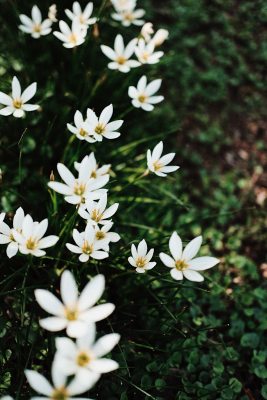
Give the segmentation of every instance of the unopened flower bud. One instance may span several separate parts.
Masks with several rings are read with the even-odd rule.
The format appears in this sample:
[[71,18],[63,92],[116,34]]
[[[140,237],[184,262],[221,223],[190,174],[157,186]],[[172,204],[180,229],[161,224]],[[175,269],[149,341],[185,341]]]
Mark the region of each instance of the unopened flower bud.
[[154,43],[155,47],[159,46],[168,38],[169,34],[168,30],[164,29],[159,29],[155,34],[151,41]]

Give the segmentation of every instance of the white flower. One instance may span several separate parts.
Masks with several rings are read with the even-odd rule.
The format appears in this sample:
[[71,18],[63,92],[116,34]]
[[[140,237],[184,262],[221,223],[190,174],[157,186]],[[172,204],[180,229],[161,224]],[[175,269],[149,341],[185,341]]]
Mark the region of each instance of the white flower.
[[154,109],[154,105],[164,100],[164,96],[153,96],[159,89],[161,85],[162,80],[158,79],[154,80],[147,84],[147,76],[142,76],[138,82],[137,87],[130,86],[128,90],[128,94],[132,99],[132,105],[137,108],[141,108],[146,111],[151,111]]
[[137,67],[141,64],[136,60],[129,59],[133,54],[135,50],[136,46],[138,40],[136,38],[130,41],[125,48],[123,38],[119,33],[115,38],[114,45],[114,50],[106,45],[101,45],[101,50],[108,58],[113,61],[108,64],[108,68],[114,70],[118,70],[121,72],[125,73],[129,72],[131,68]]
[[[93,178],[95,179],[102,176],[109,175],[109,171],[111,166],[110,164],[103,165],[102,167],[98,167],[94,153],[93,152],[89,155],[84,157],[88,160],[87,162],[88,172],[88,176],[89,178]],[[74,165],[76,170],[79,172],[80,167],[81,163],[75,162]]]
[[163,156],[162,155],[163,147],[163,143],[161,140],[155,147],[151,154],[151,150],[147,150],[147,165],[149,170],[157,175],[165,178],[168,173],[173,172],[179,169],[179,166],[167,166],[173,159],[175,157],[175,153],[169,153]]
[[218,264],[220,260],[216,258],[207,256],[194,258],[198,252],[202,243],[202,236],[197,237],[188,243],[183,251],[182,244],[181,239],[177,233],[174,231],[170,238],[169,243],[169,247],[172,257],[164,253],[160,253],[160,258],[164,265],[171,268],[171,276],[176,280],[182,280],[184,277],[192,281],[200,282],[204,280],[203,276],[197,271],[202,271],[213,267]]
[[94,143],[96,140],[93,135],[93,132],[89,133],[88,128],[88,120],[87,118],[84,120],[81,112],[77,110],[74,116],[74,120],[75,126],[72,125],[68,123],[67,126],[70,132],[74,134],[78,139],[83,140],[84,140],[90,143]]
[[21,86],[16,76],[14,76],[12,82],[12,95],[10,96],[0,91],[0,104],[6,106],[0,110],[0,115],[7,116],[13,114],[14,117],[20,118],[24,116],[26,111],[34,111],[38,109],[40,105],[26,104],[35,94],[37,89],[36,81],[30,85],[21,93]]
[[48,14],[48,18],[53,22],[57,22],[57,17],[56,19],[57,12],[57,8],[56,4],[52,4],[49,8]]
[[144,16],[146,10],[142,9],[138,9],[134,10],[135,6],[134,7],[123,10],[119,12],[115,13],[112,14],[112,18],[117,21],[121,22],[123,26],[127,27],[133,24],[133,25],[140,26],[144,24],[144,20],[140,19]]
[[50,181],[48,184],[49,187],[59,193],[64,195],[65,200],[69,203],[77,205],[84,204],[86,199],[90,197],[92,200],[99,199],[101,194],[106,189],[99,189],[106,185],[109,179],[109,175],[108,174],[100,176],[96,178],[90,178],[89,174],[90,170],[91,161],[86,155],[81,162],[77,180],[74,176],[64,164],[58,163],[57,167],[59,175],[65,183]]
[[112,242],[118,242],[120,239],[120,235],[115,232],[109,232],[113,225],[113,221],[107,221],[101,228],[97,225],[94,226],[95,232],[95,240],[97,241],[101,241],[101,246],[104,250],[109,251],[109,243]]
[[114,5],[115,10],[119,12],[124,11],[129,9],[133,9],[137,6],[136,5],[137,0],[111,0],[113,7]]
[[156,262],[151,262],[152,256],[153,258],[154,249],[150,249],[148,252],[146,241],[144,239],[139,243],[137,248],[133,243],[131,247],[132,256],[128,258],[129,263],[134,267],[136,268],[136,272],[141,273],[145,273],[146,270],[149,270],[153,268],[156,264]]
[[19,245],[15,240],[13,233],[13,230],[15,230],[19,233],[23,232],[22,231],[22,226],[25,215],[23,210],[20,206],[20,208],[18,208],[14,216],[13,221],[13,226],[12,230],[5,222],[0,223],[0,244],[8,244],[6,251],[8,257],[11,258],[16,255],[19,249]]
[[168,38],[169,34],[168,30],[164,29],[159,29],[155,34],[151,40],[151,41],[155,46],[156,47],[160,46],[164,41]]
[[158,51],[154,52],[155,46],[155,44],[151,41],[147,44],[143,38],[140,38],[137,45],[135,48],[135,53],[140,63],[145,64],[153,64],[158,63],[160,58],[162,57],[164,53],[162,51]]
[[59,27],[61,31],[62,32],[56,31],[52,32],[57,38],[63,42],[63,46],[66,48],[72,48],[80,45],[84,43],[87,32],[84,28],[79,22],[79,21],[75,19],[75,20],[72,21],[72,24],[71,29],[64,20],[59,21]]
[[[60,237],[53,235],[43,237],[48,227],[48,221],[49,220],[45,219],[39,223],[34,221],[30,215],[26,215],[23,219],[22,223],[21,232],[15,229],[12,230],[12,234],[15,240],[19,246],[19,250],[21,253],[26,255],[31,254],[37,257],[41,257],[47,253],[42,249],[45,249],[55,245]],[[22,217],[22,212],[18,220]]]
[[75,1],[73,4],[72,11],[68,9],[65,10],[66,15],[73,21],[74,20],[78,20],[79,23],[86,28],[90,25],[94,24],[97,20],[97,18],[91,18],[91,17],[93,10],[93,3],[91,2],[88,3],[85,8],[82,12],[81,6],[79,2]]
[[42,16],[39,8],[35,5],[32,8],[31,15],[32,19],[23,14],[19,15],[20,20],[22,24],[23,25],[19,25],[19,29],[24,32],[30,34],[34,39],[40,38],[40,36],[48,35],[51,31],[52,22],[50,19],[46,19],[42,22]]
[[153,25],[151,22],[148,22],[144,24],[141,30],[141,35],[147,43],[148,42],[149,42],[151,38],[151,36],[154,32]]
[[87,380],[95,380],[99,379],[101,374],[110,372],[116,370],[119,366],[117,362],[108,358],[101,358],[111,351],[120,340],[120,335],[115,333],[105,335],[95,342],[95,328],[91,328],[84,336],[77,339],[76,344],[70,338],[56,338],[56,347],[57,351],[55,357],[55,362],[59,369],[68,376],[71,375],[75,375],[78,380],[83,384],[87,382]]
[[51,385],[47,379],[42,375],[36,371],[32,370],[25,370],[25,374],[30,386],[38,393],[43,395],[46,397],[32,397],[31,400],[73,400],[91,400],[87,397],[78,397],[80,398],[72,397],[86,392],[93,387],[96,381],[93,374],[89,377],[86,382],[82,383],[79,379],[75,378],[68,383],[66,376],[62,373],[54,361],[52,367],[52,379],[53,385]]
[[87,108],[87,120],[89,133],[94,135],[95,141],[102,141],[103,137],[109,139],[115,139],[120,136],[120,132],[116,131],[123,125],[123,120],[118,120],[111,122],[109,122],[113,114],[113,107],[111,103],[109,106],[105,107],[101,113],[99,119],[96,115],[92,109]]
[[77,229],[73,229],[73,238],[76,244],[76,245],[71,244],[67,242],[66,246],[70,251],[76,254],[80,254],[79,261],[83,262],[87,262],[91,258],[99,260],[103,259],[108,257],[108,253],[102,250],[109,243],[106,241],[96,241],[96,235],[95,228],[90,223],[86,227],[85,231],[80,233]]
[[107,208],[107,194],[103,193],[98,201],[99,202],[89,200],[85,202],[85,208],[80,208],[79,210],[79,214],[82,218],[86,219],[88,223],[95,225],[98,224],[105,224],[109,218],[113,216],[117,211],[119,204],[120,203],[115,203],[111,206]]
[[107,303],[95,306],[94,305],[100,298],[104,292],[105,284],[105,279],[103,275],[98,275],[90,280],[84,288],[79,297],[76,283],[72,274],[68,271],[64,271],[61,277],[60,291],[62,302],[50,292],[46,290],[40,289],[35,290],[35,296],[37,301],[42,308],[54,316],[43,319],[39,321],[41,327],[53,332],[60,331],[66,328],[67,335],[71,337],[80,337],[86,334],[88,328],[92,327],[93,323],[107,318],[114,310],[115,306],[111,303]]

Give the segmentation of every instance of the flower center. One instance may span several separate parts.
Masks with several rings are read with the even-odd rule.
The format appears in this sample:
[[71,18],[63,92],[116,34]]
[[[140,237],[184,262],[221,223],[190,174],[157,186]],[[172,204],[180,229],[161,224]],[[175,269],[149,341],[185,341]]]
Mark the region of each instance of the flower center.
[[65,388],[66,387],[61,387],[63,388],[56,389],[52,392],[52,396],[51,399],[54,400],[68,400],[69,396],[69,394]]
[[77,43],[77,38],[75,34],[73,32],[69,37],[69,39],[68,39],[71,44],[76,45]]
[[129,13],[125,13],[124,16],[124,18],[125,20],[130,22],[134,20],[134,18],[133,14]]
[[105,126],[101,124],[98,124],[95,128],[95,133],[99,134],[103,134],[105,130]]
[[183,260],[177,260],[175,263],[175,267],[178,271],[182,271],[188,268],[188,264]]
[[28,250],[32,250],[36,249],[38,241],[37,240],[30,237],[26,242],[26,247]]
[[84,241],[82,246],[82,250],[84,254],[90,255],[93,251],[93,245],[91,245],[87,242],[89,241]]
[[78,313],[76,309],[70,309],[66,308],[65,311],[65,315],[67,320],[69,321],[73,321],[77,320],[78,316]]
[[101,213],[100,213],[99,209],[94,209],[91,213],[91,219],[95,221],[95,222],[99,222],[101,219],[103,214]]
[[74,189],[74,194],[78,195],[79,196],[83,195],[85,191],[86,187],[86,184],[77,182],[75,182]]
[[84,137],[88,135],[88,132],[82,128],[81,128],[79,132],[80,136]]
[[143,52],[142,57],[145,62],[148,61],[149,55],[149,53],[147,52]]
[[19,99],[15,99],[14,98],[13,103],[14,108],[19,109],[20,109],[22,105],[22,101]]
[[157,161],[153,163],[154,170],[156,171],[160,170],[163,166],[159,161]]
[[138,99],[140,103],[144,103],[147,99],[147,96],[143,95],[140,95],[138,98]]
[[121,56],[120,55],[117,59],[117,63],[120,65],[126,64],[125,63],[127,60],[125,57]]
[[38,33],[42,32],[41,31],[41,27],[40,24],[35,24],[33,27],[33,32]]
[[143,257],[138,257],[136,261],[136,264],[138,268],[142,268],[145,267],[146,263],[146,259]]
[[87,365],[91,360],[91,358],[87,352],[83,352],[79,353],[76,359],[77,364],[81,367],[83,367]]
[[96,232],[96,239],[99,240],[103,239],[105,237],[105,233],[101,231],[97,231],[99,232]]
[[96,171],[92,171],[91,174],[91,176],[90,177],[95,179],[97,176]]
[[80,15],[79,20],[81,24],[84,24],[85,23],[85,19],[84,19],[83,15]]

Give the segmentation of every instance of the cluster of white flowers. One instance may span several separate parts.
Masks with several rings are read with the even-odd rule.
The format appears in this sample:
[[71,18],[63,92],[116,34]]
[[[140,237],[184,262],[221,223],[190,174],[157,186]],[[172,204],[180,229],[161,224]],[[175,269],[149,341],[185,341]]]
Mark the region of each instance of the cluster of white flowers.
[[[120,340],[120,335],[116,333],[107,334],[95,341],[96,333],[96,327],[95,323],[108,317],[116,307],[110,303],[95,305],[101,297],[105,288],[105,280],[103,275],[97,275],[88,282],[79,296],[78,289],[73,275],[67,269],[61,276],[60,289],[61,301],[49,291],[42,289],[35,290],[35,296],[39,305],[53,316],[40,320],[40,326],[48,331],[57,332],[65,329],[68,336],[77,340],[75,342],[67,337],[56,337],[56,351],[52,365],[52,384],[41,374],[33,370],[26,370],[25,374],[30,385],[36,392],[47,397],[41,399],[58,399],[71,400],[73,396],[79,395],[90,390],[100,378],[101,374],[110,372],[120,367],[116,361],[103,357],[111,351]],[[69,382],[69,377],[73,378]]]
[[52,235],[44,237],[48,227],[48,220],[46,219],[40,222],[33,221],[32,217],[28,213],[26,216],[24,211],[21,207],[16,210],[13,220],[13,226],[11,229],[3,220],[3,214],[1,214],[2,218],[0,218],[0,244],[4,244],[7,245],[6,253],[9,258],[11,258],[16,255],[18,251],[23,254],[27,255],[30,254],[37,257],[43,256],[46,254],[45,249],[55,245],[60,237]]
[[[55,332],[66,330],[67,337],[56,337],[56,352],[51,370],[52,384],[36,371],[26,370],[25,374],[31,387],[45,397],[36,397],[32,399],[74,400],[73,396],[79,395],[89,390],[98,380],[102,374],[115,370],[118,366],[117,362],[104,357],[118,342],[120,337],[117,333],[108,334],[95,341],[96,331],[95,323],[108,317],[114,311],[115,305],[108,303],[95,305],[102,296],[105,286],[104,275],[97,275],[86,285],[79,296],[77,287],[74,277],[70,271],[64,271],[61,276],[60,289],[61,301],[49,291],[42,289],[35,290],[35,296],[39,305],[52,316],[40,320],[40,326],[48,331]],[[110,244],[120,240],[119,234],[112,231],[113,224],[112,217],[118,211],[119,203],[108,205],[108,191],[105,187],[109,181],[111,164],[99,167],[93,151],[79,162],[74,163],[77,177],[62,163],[57,163],[57,171],[63,182],[58,182],[53,179],[48,183],[49,188],[64,196],[65,201],[75,206],[85,228],[81,232],[75,228],[72,233],[75,244],[66,243],[66,247],[73,253],[78,255],[79,261],[85,263],[92,259],[100,260],[109,257]],[[154,33],[152,24],[141,19],[146,12],[142,9],[136,9],[136,0],[111,0],[116,12],[111,15],[113,19],[121,22],[123,26],[142,25],[141,33],[126,45],[121,34],[116,35],[113,49],[105,45],[101,45],[101,51],[111,60],[107,68],[125,73],[144,64],[155,64],[160,60],[164,53],[155,49],[168,38],[168,31],[161,29]],[[56,244],[60,237],[52,235],[44,237],[48,227],[48,219],[36,223],[21,207],[15,212],[11,229],[4,221],[6,214],[0,213],[0,244],[7,244],[6,254],[10,258],[18,253],[40,257],[46,254],[43,250]],[[216,257],[195,257],[202,243],[202,236],[198,237],[189,242],[183,250],[181,238],[175,232],[170,236],[169,245],[171,256],[161,252],[159,258],[165,266],[171,269],[171,277],[176,280],[187,279],[198,282],[204,279],[199,272],[214,267],[219,261]],[[120,120],[111,121],[114,106],[110,104],[97,116],[93,109],[87,108],[86,119],[78,109],[74,115],[74,125],[67,123],[67,129],[80,140],[90,143],[100,142],[104,139],[115,139],[120,137],[120,129],[124,121]],[[52,32],[66,48],[72,48],[84,43],[90,25],[95,24],[98,19],[93,17],[93,3],[88,3],[84,10],[76,0],[71,9],[66,9],[65,13],[71,21],[71,27],[63,20],[58,21],[60,30]],[[33,83],[22,92],[18,79],[13,76],[11,97],[0,91],[0,103],[4,106],[0,111],[0,115],[6,116],[23,117],[26,111],[36,111],[40,106],[26,103],[36,94],[37,84]],[[134,107],[149,111],[154,110],[154,105],[163,101],[164,97],[156,94],[161,87],[162,79],[150,80],[143,74],[135,86],[128,87],[128,94]],[[19,16],[21,21],[20,30],[36,39],[49,34],[52,30],[52,24],[57,21],[57,9],[55,3],[49,7],[48,18],[42,20],[40,9],[34,4],[30,18],[23,14]],[[166,177],[169,173],[177,171],[180,166],[170,165],[175,156],[174,152],[163,155],[163,144],[161,140],[152,151],[147,149],[147,167],[142,176],[152,173],[160,177]],[[156,262],[152,261],[154,249],[149,249],[144,238],[137,246],[132,243],[129,264],[140,274],[155,267]]]

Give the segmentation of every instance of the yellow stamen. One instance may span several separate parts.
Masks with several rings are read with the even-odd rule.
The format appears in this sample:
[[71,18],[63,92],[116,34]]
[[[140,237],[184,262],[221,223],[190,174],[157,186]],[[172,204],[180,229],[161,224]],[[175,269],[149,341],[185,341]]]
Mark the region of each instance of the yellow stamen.
[[33,32],[38,33],[42,32],[41,31],[41,27],[40,24],[36,24],[35,26],[34,24],[33,31]]
[[69,392],[65,389],[67,388],[63,387],[61,388],[55,389],[52,394],[51,399],[52,400],[67,400],[69,397]]
[[87,352],[82,352],[80,353],[79,353],[76,359],[77,364],[82,367],[86,366],[87,365],[88,365],[91,360],[91,358]]
[[88,135],[88,132],[82,128],[81,128],[79,132],[80,136],[84,137]]
[[82,250],[84,254],[90,255],[93,251],[93,246],[88,243],[88,241],[84,241],[82,246]]
[[140,95],[138,98],[138,99],[140,103],[144,103],[147,99],[147,96],[143,95]]
[[188,268],[188,264],[183,260],[177,260],[175,263],[175,267],[178,271],[182,271]]
[[138,268],[142,268],[145,267],[145,266],[147,262],[147,260],[143,257],[138,257],[136,261],[136,265]]
[[69,39],[68,39],[70,43],[76,45],[77,43],[77,38],[75,34],[73,32],[69,37]]
[[92,178],[96,178],[97,176],[96,171],[92,171],[90,178],[91,177]]
[[128,60],[124,57],[122,56],[119,56],[116,61],[118,61],[116,62],[120,65],[126,64],[124,63]]
[[72,309],[66,308],[65,311],[65,315],[67,320],[69,321],[73,321],[77,320],[78,316],[78,313],[76,309]]
[[22,105],[22,101],[19,99],[15,99],[14,98],[13,103],[14,108],[19,109],[20,109]]
[[103,215],[98,209],[94,209],[91,213],[91,215],[90,215],[92,220],[96,221],[94,222],[99,222],[101,219]]
[[81,183],[77,182],[76,182],[74,186],[74,194],[78,195],[79,196],[83,195],[85,191],[86,187],[86,184]]
[[163,164],[162,164],[158,161],[157,161],[153,163],[153,166],[155,171],[159,171],[163,166]]
[[96,239],[99,240],[103,239],[105,237],[105,233],[101,231],[97,231],[99,232],[96,232]]
[[36,249],[38,242],[37,240],[30,237],[26,242],[26,247],[28,250],[32,250]]
[[105,130],[105,126],[101,124],[98,124],[95,128],[95,133],[99,134],[103,134]]

